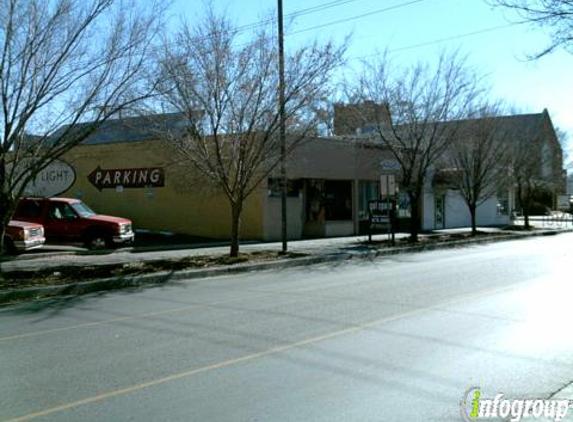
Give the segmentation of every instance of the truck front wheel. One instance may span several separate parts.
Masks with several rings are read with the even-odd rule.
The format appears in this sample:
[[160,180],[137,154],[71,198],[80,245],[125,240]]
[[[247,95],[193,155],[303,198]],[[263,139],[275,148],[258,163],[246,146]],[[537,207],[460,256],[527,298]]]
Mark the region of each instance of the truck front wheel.
[[109,246],[112,242],[110,237],[106,235],[98,233],[94,233],[89,235],[88,235],[85,241],[85,245],[88,249],[93,250],[99,250],[104,249]]

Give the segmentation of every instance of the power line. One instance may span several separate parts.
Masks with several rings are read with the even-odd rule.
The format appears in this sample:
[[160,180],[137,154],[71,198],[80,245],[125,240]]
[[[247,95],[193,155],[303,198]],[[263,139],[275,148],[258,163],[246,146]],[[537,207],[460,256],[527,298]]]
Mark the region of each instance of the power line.
[[[496,31],[527,23],[527,21],[519,21],[508,24],[492,27],[442,38],[417,44],[411,45],[389,50],[387,52],[399,52],[455,40],[490,32]],[[423,2],[428,0],[411,0],[400,4],[345,18],[292,32],[284,35],[293,35],[343,23],[356,20]],[[285,15],[285,17],[294,18],[339,6],[345,4],[354,2],[359,0],[334,0],[322,4],[295,11]],[[249,29],[275,22],[277,18],[269,18],[269,19],[256,22],[238,27],[231,31],[235,34],[243,32]],[[382,53],[376,53],[367,55],[353,57],[348,60],[358,60],[379,55]],[[202,38],[198,38],[197,41],[208,40],[216,34],[212,34]]]
[[335,0],[337,1],[332,1],[324,4],[315,6],[295,12],[293,12],[285,16],[292,18],[327,9],[345,4],[350,3],[357,1],[358,0]]
[[293,35],[317,29],[351,21],[360,19],[404,7],[409,6],[413,4],[423,2],[429,0],[413,0],[407,2],[396,5],[393,6],[375,10],[370,12],[346,18],[315,26],[296,31],[286,34],[287,35]]
[[389,50],[389,52],[395,52],[418,48],[425,46],[464,38],[472,36],[495,31],[527,23],[526,21],[521,21],[503,25],[497,26],[474,31],[443,38],[418,44],[397,48],[398,49]]
[[[414,49],[427,46],[455,40],[469,37],[499,30],[527,23],[527,21],[521,21],[515,22],[509,24],[496,26],[461,34],[454,35],[434,40],[412,45],[387,50],[387,52],[391,53]],[[353,57],[348,60],[357,60],[372,57],[378,56],[384,53],[375,53],[366,55]]]
[[[375,10],[370,12],[341,19],[323,24],[303,29],[285,34],[285,36],[293,35],[343,23],[383,13],[397,9],[409,6],[413,4],[420,3],[429,0],[411,0],[400,4]],[[350,3],[355,2],[360,0],[335,0],[318,5],[295,11],[284,16],[294,19],[298,17]],[[234,34],[239,34],[248,30],[276,22],[277,18],[270,18],[268,19],[240,26],[226,32]],[[193,38],[194,41],[206,41],[214,37],[218,33],[213,33],[201,38]]]
[[[355,2],[360,0],[335,0],[329,2],[303,9],[297,10],[283,16],[288,19],[294,19],[306,15],[325,10],[342,5],[349,3]],[[252,29],[269,24],[276,23],[278,18],[274,17],[268,19],[243,25],[236,28],[232,31],[235,35],[236,34],[243,32],[247,30]],[[205,37],[206,40],[211,37]]]

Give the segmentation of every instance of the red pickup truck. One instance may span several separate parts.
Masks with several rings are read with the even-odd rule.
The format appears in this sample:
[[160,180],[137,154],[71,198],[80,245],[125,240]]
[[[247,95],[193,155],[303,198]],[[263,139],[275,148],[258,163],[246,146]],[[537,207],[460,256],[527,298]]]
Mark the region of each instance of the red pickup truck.
[[41,247],[45,243],[44,232],[42,225],[34,223],[12,220],[8,224],[4,240],[5,250],[8,253],[12,253],[25,251]]
[[46,241],[51,242],[82,242],[88,249],[101,249],[105,247],[111,248],[119,244],[132,242],[134,238],[134,233],[132,229],[132,221],[124,218],[102,215],[97,214],[81,201],[77,199],[59,198],[22,198],[19,203],[14,214],[14,219],[41,224],[44,226]]

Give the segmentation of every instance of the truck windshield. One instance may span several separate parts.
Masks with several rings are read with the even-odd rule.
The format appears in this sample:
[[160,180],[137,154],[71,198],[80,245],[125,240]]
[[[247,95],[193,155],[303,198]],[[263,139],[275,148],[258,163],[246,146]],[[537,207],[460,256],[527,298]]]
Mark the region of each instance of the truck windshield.
[[79,203],[75,203],[71,204],[75,211],[83,218],[92,217],[90,216],[96,215],[96,213],[88,207],[88,206],[81,202],[77,202]]

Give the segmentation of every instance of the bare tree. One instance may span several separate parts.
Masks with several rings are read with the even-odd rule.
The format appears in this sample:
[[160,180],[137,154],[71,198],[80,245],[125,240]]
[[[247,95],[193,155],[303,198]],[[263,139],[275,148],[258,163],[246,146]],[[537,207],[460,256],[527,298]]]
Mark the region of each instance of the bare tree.
[[0,0],[0,248],[3,244],[5,228],[26,186],[48,165],[92,134],[102,122],[150,94],[150,88],[143,84],[142,72],[146,67],[145,61],[161,21],[163,7],[151,1],[144,5],[135,0]]
[[425,186],[428,170],[435,165],[456,137],[457,125],[442,123],[462,119],[466,114],[469,106],[477,94],[477,78],[464,64],[464,59],[457,54],[442,53],[439,57],[436,65],[418,63],[407,69],[392,69],[387,56],[372,63],[366,63],[357,92],[352,96],[363,101],[370,101],[387,106],[387,112],[369,113],[364,122],[391,152],[400,166],[400,189],[408,193],[411,210],[410,241],[417,242],[420,229],[420,221],[421,201]]
[[495,195],[509,175],[509,151],[506,126],[497,106],[486,105],[478,109],[469,120],[453,123],[459,125],[457,135],[445,155],[443,173],[445,171],[449,186],[457,190],[467,204],[471,218],[472,236],[477,234],[476,212],[478,207],[491,197]]
[[[162,104],[170,110],[181,113],[182,127],[164,134],[192,169],[200,173],[227,197],[231,211],[231,238],[230,257],[238,256],[241,215],[245,201],[276,166],[280,157],[278,102],[278,79],[276,39],[265,28],[255,33],[247,41],[226,18],[217,16],[211,8],[202,23],[192,27],[183,24],[175,37],[164,46],[165,53],[161,58],[161,82],[159,92]],[[320,117],[317,113],[319,103],[328,99],[330,75],[341,63],[345,46],[337,47],[330,43],[323,46],[316,44],[291,51],[285,59],[285,103],[287,130],[287,151],[292,151],[308,134],[315,133]]]
[[571,158],[569,155],[568,151],[570,143],[570,134],[562,128],[555,126],[555,132],[563,153],[563,161],[566,168],[572,168],[573,164],[570,160]]
[[[562,170],[563,160],[561,146],[546,109],[540,116],[535,116],[537,124],[529,128],[523,127],[514,128],[515,134],[509,143],[510,149],[510,167],[512,179],[515,187],[517,203],[523,214],[524,218],[525,228],[530,229],[530,216],[532,211],[546,211],[539,209],[541,205],[546,208],[552,204],[537,204],[538,198],[543,195],[552,197],[563,189],[565,183]],[[518,125],[520,121],[516,120],[513,125]]]
[[512,157],[511,162],[511,170],[516,191],[517,204],[521,209],[524,219],[524,225],[526,229],[530,229],[530,220],[529,220],[531,209],[535,195],[539,190],[547,185],[546,181],[540,178],[538,174],[539,166],[539,156],[529,149],[513,143],[511,153]]
[[516,11],[520,17],[531,24],[550,28],[552,41],[546,48],[530,56],[535,59],[539,58],[552,52],[559,48],[563,48],[569,52],[573,52],[573,0],[486,0],[490,4],[503,7]]

